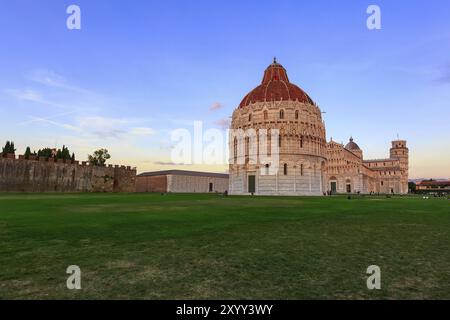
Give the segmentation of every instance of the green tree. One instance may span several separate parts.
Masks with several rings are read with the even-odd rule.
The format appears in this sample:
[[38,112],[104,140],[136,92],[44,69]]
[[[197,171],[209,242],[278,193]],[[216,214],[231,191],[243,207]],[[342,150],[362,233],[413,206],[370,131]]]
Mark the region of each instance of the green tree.
[[11,153],[15,153],[16,149],[15,150],[14,142],[10,141],[6,141],[5,147],[3,147],[2,152],[3,156],[6,156],[6,154]]
[[10,141],[6,141],[6,143],[4,147],[2,149],[2,156],[5,157],[6,157],[6,153],[7,155],[9,148],[10,150]]
[[42,149],[43,150],[39,149],[37,154],[39,157],[50,158],[52,155],[52,149],[50,148],[44,148]]
[[32,155],[30,147],[28,146],[26,149],[25,153],[24,154],[25,159],[29,159],[30,155]]
[[75,161],[75,155],[76,154],[72,153],[71,160],[74,161]]
[[411,193],[415,193],[416,191],[416,184],[413,182],[409,182],[408,185],[408,189],[409,189]]
[[91,165],[100,166],[104,166],[107,160],[111,158],[110,154],[109,154],[107,149],[99,149],[94,152],[93,155],[88,155],[88,160]]
[[63,147],[61,151],[61,155],[62,159],[69,160],[71,159],[71,157],[69,149],[65,146],[63,144]]

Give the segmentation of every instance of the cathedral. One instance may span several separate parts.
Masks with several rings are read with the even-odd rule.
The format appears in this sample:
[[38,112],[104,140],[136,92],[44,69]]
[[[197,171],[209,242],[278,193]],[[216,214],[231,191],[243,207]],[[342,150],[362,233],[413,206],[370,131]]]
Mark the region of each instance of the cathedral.
[[352,137],[345,146],[331,140],[327,142],[325,126],[320,108],[302,89],[290,82],[285,68],[275,60],[265,71],[261,84],[247,94],[233,113],[230,131],[229,151],[229,193],[239,195],[247,194],[266,195],[322,195],[332,193],[358,193],[365,194],[376,193],[403,194],[408,192],[408,149],[404,140],[393,140],[389,158],[370,160],[363,159],[363,152]]

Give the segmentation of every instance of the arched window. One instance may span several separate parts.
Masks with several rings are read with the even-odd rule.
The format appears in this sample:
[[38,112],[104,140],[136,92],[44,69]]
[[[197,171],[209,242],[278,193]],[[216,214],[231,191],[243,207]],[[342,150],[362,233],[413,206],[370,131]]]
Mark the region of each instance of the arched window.
[[303,136],[301,136],[300,139],[300,148],[303,148]]
[[269,173],[269,164],[266,164],[265,167],[265,174],[268,175]]
[[299,112],[297,109],[295,112],[295,119],[298,120],[299,118]]
[[267,120],[268,118],[268,113],[266,109],[264,112],[264,120]]
[[284,110],[280,110],[280,114],[279,115],[280,119],[284,119]]
[[234,160],[235,164],[237,160],[237,151],[238,153],[237,148],[238,144],[237,137],[235,137],[233,143],[233,148]]
[[250,139],[251,138],[247,137],[245,139],[245,155],[248,156],[250,151]]
[[247,137],[245,139],[245,163],[247,164],[249,162],[250,148],[250,139],[251,138]]
[[249,114],[248,121],[251,121],[252,119],[252,114]]
[[288,170],[287,164],[284,164],[284,175],[287,175],[288,174],[287,170]]
[[282,144],[282,137],[283,136],[279,135],[279,137],[278,141],[279,139],[278,144],[279,148],[281,148]]
[[300,166],[300,172],[301,176],[303,176],[304,170],[304,166],[302,163]]

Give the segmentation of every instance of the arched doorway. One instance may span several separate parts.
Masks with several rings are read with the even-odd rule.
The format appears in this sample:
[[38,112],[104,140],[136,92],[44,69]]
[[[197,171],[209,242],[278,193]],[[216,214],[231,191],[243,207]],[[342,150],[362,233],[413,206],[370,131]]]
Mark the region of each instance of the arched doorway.
[[337,181],[336,176],[335,178],[334,176],[330,178],[330,190],[332,194],[336,194],[337,192]]
[[352,188],[351,184],[351,180],[349,179],[347,179],[346,182],[346,191],[347,193],[351,193]]

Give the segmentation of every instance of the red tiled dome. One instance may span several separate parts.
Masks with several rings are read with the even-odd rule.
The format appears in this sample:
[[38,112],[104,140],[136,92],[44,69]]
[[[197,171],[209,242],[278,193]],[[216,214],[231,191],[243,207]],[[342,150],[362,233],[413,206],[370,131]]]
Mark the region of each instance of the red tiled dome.
[[297,86],[289,82],[287,73],[283,66],[275,61],[265,70],[263,79],[261,84],[244,97],[239,107],[244,107],[256,102],[275,101],[297,101],[305,103],[314,104],[313,100],[301,89]]

